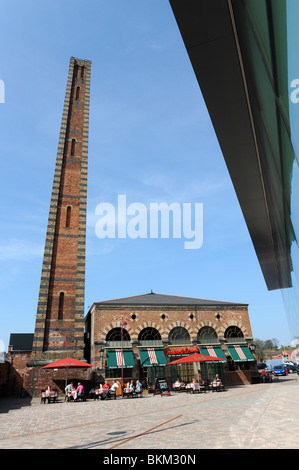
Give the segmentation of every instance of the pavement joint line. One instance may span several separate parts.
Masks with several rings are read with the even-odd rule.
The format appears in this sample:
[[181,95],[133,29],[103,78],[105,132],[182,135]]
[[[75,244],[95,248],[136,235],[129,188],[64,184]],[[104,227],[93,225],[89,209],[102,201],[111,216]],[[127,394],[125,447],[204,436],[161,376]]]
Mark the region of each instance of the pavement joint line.
[[159,424],[152,428],[148,430],[131,437],[109,448],[109,449],[113,449],[130,441],[144,435],[149,433],[154,430],[176,419],[184,415],[181,414],[171,419]]

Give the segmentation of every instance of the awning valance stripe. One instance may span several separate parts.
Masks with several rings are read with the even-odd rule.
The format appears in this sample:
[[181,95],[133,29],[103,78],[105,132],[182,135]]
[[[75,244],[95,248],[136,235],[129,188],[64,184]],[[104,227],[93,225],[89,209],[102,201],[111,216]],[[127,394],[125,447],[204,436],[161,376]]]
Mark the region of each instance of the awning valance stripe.
[[143,367],[162,366],[166,365],[167,363],[165,355],[163,349],[159,348],[140,348],[139,351],[140,358],[140,362]]
[[219,358],[226,359],[225,353],[224,352],[221,347],[222,346],[200,346],[199,349],[201,354],[206,355],[213,357],[217,357]]
[[122,368],[120,367],[129,368],[133,368],[135,364],[134,363],[134,358],[133,354],[132,349],[123,349],[123,351],[120,349],[107,349],[106,351],[107,363],[107,368]]
[[241,345],[228,345],[227,347],[229,354],[230,352],[231,357],[234,362],[251,361],[255,360],[253,356],[248,347],[249,346]]

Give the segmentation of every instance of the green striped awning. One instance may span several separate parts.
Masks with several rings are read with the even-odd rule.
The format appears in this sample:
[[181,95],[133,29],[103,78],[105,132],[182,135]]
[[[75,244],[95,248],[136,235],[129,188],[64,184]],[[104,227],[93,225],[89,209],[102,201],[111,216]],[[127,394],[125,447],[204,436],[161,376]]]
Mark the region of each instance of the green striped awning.
[[228,345],[227,347],[229,354],[230,352],[231,357],[234,362],[255,361],[255,360],[253,356],[248,347],[249,346],[241,345]]
[[224,352],[221,347],[222,346],[199,346],[199,349],[201,354],[222,359],[226,359],[225,353]]
[[168,363],[167,362],[164,352],[162,348],[140,348],[139,351],[140,358],[140,362],[141,366],[145,367],[160,366],[164,366]]
[[135,364],[134,363],[134,358],[132,349],[123,349],[123,354],[121,349],[120,348],[118,349],[106,349],[107,367],[108,369],[115,368],[134,368]]

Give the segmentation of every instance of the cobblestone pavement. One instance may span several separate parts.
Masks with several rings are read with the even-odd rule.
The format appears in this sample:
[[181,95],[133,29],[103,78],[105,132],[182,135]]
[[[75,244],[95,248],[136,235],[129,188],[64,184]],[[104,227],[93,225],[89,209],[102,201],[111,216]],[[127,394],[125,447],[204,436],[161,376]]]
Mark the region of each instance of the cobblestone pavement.
[[39,399],[0,398],[0,449],[176,449],[299,449],[299,376],[294,374],[287,377],[282,377],[269,384],[258,384],[231,388],[223,392],[200,394],[171,393],[171,396],[154,396],[147,394],[141,398],[100,401],[87,400],[86,402],[67,403],[62,400],[52,404],[41,404]]

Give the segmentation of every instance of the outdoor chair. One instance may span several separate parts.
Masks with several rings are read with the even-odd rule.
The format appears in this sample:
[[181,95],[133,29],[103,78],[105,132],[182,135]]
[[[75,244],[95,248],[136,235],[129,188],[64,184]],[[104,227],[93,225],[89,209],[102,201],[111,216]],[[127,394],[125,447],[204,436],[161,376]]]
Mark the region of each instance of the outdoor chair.
[[111,400],[112,399],[116,400],[116,391],[114,390],[109,390],[107,393],[106,398]]
[[46,390],[44,389],[42,389],[41,392],[41,403],[44,403],[45,405],[47,397],[46,396],[46,392],[45,394]]

